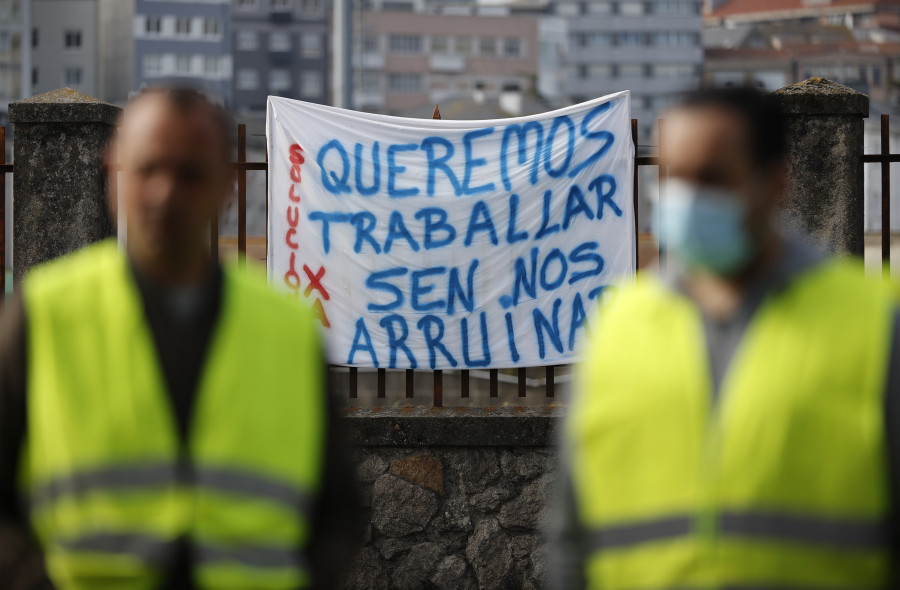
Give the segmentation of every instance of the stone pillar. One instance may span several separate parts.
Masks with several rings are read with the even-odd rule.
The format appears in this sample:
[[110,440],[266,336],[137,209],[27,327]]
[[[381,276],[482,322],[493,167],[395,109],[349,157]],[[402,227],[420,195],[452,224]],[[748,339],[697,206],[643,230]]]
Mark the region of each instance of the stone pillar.
[[107,186],[102,161],[103,151],[115,128],[120,108],[68,88],[63,88],[9,104],[9,119],[14,125],[14,160],[16,167],[13,177],[14,197],[14,278],[18,289],[21,278],[31,267],[111,235],[115,231],[106,207]]
[[788,160],[790,184],[786,205],[787,213],[807,232],[831,252],[844,252],[862,256],[864,248],[864,214],[863,165],[861,159],[863,153],[864,121],[869,111],[868,96],[826,79],[816,77],[775,91],[772,95],[786,117],[788,138]]

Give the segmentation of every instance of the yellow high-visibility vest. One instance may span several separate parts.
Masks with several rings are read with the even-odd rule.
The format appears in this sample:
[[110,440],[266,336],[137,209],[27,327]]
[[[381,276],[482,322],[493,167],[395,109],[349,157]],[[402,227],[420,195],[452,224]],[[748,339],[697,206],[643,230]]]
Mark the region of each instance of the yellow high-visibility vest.
[[701,316],[693,303],[646,276],[623,288],[602,311],[576,380],[576,393],[566,434],[571,452],[576,505],[590,550],[585,572],[590,587],[606,590],[644,590],[670,588],[882,588],[887,584],[889,560],[887,549],[888,476],[883,406],[895,298],[886,284],[864,278],[862,268],[846,260],[821,264],[763,303],[748,327],[723,382],[718,402],[714,402]]
[[309,508],[320,487],[326,402],[320,342],[312,315],[306,308],[269,290],[263,278],[229,268],[224,269],[221,310],[201,373],[187,448],[180,448],[173,416],[142,303],[126,259],[109,240],[33,270],[26,279],[23,291],[28,323],[28,421],[21,482],[30,503],[31,519],[45,550],[49,574],[59,589],[150,589],[159,584],[175,540],[187,538],[191,544],[196,586],[213,589],[275,589],[304,587],[310,581],[303,555],[310,533]]

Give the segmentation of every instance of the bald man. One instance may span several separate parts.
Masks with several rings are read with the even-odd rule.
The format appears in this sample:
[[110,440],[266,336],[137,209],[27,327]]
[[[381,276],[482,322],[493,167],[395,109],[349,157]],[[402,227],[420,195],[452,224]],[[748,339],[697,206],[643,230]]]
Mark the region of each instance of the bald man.
[[31,270],[0,324],[0,563],[2,587],[113,588],[333,588],[356,543],[358,527],[352,471],[335,432],[336,411],[328,396],[327,369],[314,319],[305,306],[270,291],[262,277],[215,263],[208,249],[208,222],[229,198],[233,182],[228,116],[197,92],[178,89],[152,89],[127,105],[109,155],[119,161],[119,200],[109,208],[125,207],[128,246],[121,252],[111,239]]

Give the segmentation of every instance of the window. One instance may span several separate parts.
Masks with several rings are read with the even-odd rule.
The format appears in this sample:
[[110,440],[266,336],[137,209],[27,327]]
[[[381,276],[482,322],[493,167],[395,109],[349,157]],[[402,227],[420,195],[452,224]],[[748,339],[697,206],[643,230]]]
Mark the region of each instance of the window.
[[575,3],[566,3],[562,2],[556,5],[556,14],[563,16],[575,16],[579,15],[580,11],[579,4]]
[[176,58],[176,73],[184,75],[185,74],[191,74],[191,61],[190,56],[186,55],[178,55]]
[[36,86],[38,83],[38,70],[35,66],[35,68],[32,68],[32,72],[31,81],[32,86]]
[[388,80],[388,84],[390,92],[403,93],[414,93],[421,92],[422,88],[422,76],[418,74],[406,73],[390,73]]
[[292,8],[292,0],[271,0],[271,5],[273,10],[280,11],[290,11]]
[[146,17],[145,24],[145,32],[149,34],[161,34],[161,17],[152,15]]
[[380,76],[379,72],[373,71],[363,71],[361,78],[361,87],[363,92],[378,92],[380,89]]
[[659,0],[650,4],[649,7],[653,13],[658,14],[683,15],[693,15],[700,14],[700,3],[689,0]]
[[617,40],[617,44],[621,46],[641,46],[646,45],[646,36],[642,33],[635,33],[619,33]]
[[413,54],[421,52],[422,38],[418,35],[393,34],[389,36],[389,50],[394,53],[402,53]]
[[64,47],[67,49],[79,49],[82,45],[82,34],[80,30],[66,30],[64,34]]
[[437,54],[443,54],[447,53],[448,49],[448,40],[446,36],[435,35],[431,37],[431,52]]
[[376,35],[370,34],[365,34],[362,39],[362,45],[364,53],[377,53],[379,49],[378,38]]
[[175,21],[175,30],[176,34],[183,35],[189,35],[191,32],[191,19],[188,17],[177,17]]
[[272,69],[269,73],[269,81],[268,86],[270,91],[285,91],[291,89],[291,83],[290,72],[285,69]]
[[305,58],[317,58],[322,56],[323,50],[322,36],[318,33],[303,33],[301,36],[301,56]]
[[619,4],[619,14],[626,16],[640,16],[644,14],[644,4],[640,2],[627,1]]
[[149,77],[158,75],[162,73],[162,60],[160,55],[156,54],[148,54],[144,56],[143,63],[143,70],[145,76]]
[[209,36],[218,36],[220,32],[219,20],[215,18],[205,18],[203,22],[203,31],[204,35]]
[[277,31],[279,32],[271,32],[269,39],[269,50],[275,52],[287,52],[291,50],[291,39],[289,33]]
[[324,87],[323,76],[320,72],[312,71],[304,71],[301,76],[301,96],[309,98],[322,97]]
[[242,69],[237,71],[237,88],[240,90],[256,90],[259,86],[259,78],[258,71],[251,69]]
[[82,68],[72,67],[74,68],[66,68],[64,71],[64,82],[65,86],[72,87],[77,87],[81,85],[82,81]]
[[479,51],[480,55],[487,56],[495,56],[497,47],[496,46],[496,39],[492,37],[481,37],[479,44]]
[[322,5],[320,0],[300,0],[300,9],[301,13],[306,14],[319,14],[322,9]]
[[31,44],[32,48],[36,48],[38,45],[38,29],[33,27],[32,31],[31,40]]
[[618,66],[618,74],[620,78],[642,78],[644,75],[645,69],[643,64],[623,64]]
[[588,65],[582,65],[580,74],[582,78],[589,79],[602,79],[611,78],[613,75],[613,66],[609,64],[592,64]]
[[249,30],[238,30],[236,37],[236,45],[238,50],[245,51],[250,51],[258,49],[259,45],[259,36],[258,32]]
[[614,11],[614,5],[610,2],[589,2],[587,6],[587,14],[600,15],[612,14]]
[[456,39],[456,45],[455,43],[456,52],[462,55],[472,55],[472,41],[471,37],[465,36],[457,36]]
[[689,77],[695,74],[695,66],[691,64],[657,64],[653,66],[653,77],[670,78],[674,78]]
[[573,42],[576,47],[606,47],[614,45],[614,36],[610,33],[576,33],[573,37]]
[[219,73],[219,57],[207,55],[208,56],[204,56],[204,73],[208,76],[217,76]]
[[677,32],[669,31],[667,32],[658,32],[653,34],[653,44],[661,46],[694,46],[699,45],[700,41],[699,34],[690,32]]
[[504,41],[504,55],[507,57],[519,57],[521,52],[521,46],[519,38],[506,38]]
[[238,0],[237,4],[238,10],[252,10],[258,7],[258,0]]
[[382,10],[386,12],[413,12],[414,8],[413,4],[409,2],[400,2],[387,0],[383,3]]

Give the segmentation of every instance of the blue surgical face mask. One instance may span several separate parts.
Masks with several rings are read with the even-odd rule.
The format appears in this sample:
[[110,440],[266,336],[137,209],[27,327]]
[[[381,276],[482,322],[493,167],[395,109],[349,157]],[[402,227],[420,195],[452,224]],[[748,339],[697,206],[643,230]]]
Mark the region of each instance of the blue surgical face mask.
[[744,269],[756,250],[756,245],[746,226],[746,205],[739,193],[694,184],[676,179],[670,179],[664,184],[658,215],[658,234],[662,248],[677,257],[689,268],[706,270],[720,276],[732,276]]

